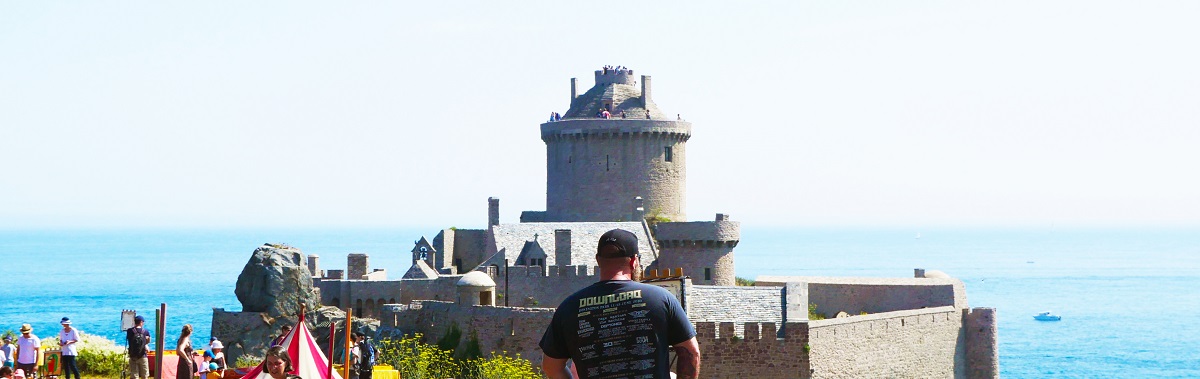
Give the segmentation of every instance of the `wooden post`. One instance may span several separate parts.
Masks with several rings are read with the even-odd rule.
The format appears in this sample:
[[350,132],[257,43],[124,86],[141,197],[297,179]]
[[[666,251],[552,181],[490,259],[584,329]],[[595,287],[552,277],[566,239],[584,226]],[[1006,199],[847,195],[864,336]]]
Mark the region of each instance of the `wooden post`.
[[156,341],[155,348],[156,356],[154,364],[155,366],[155,377],[159,379],[163,379],[163,373],[162,369],[163,363],[163,358],[165,343],[165,334],[167,311],[167,303],[160,303],[160,309],[156,310]]

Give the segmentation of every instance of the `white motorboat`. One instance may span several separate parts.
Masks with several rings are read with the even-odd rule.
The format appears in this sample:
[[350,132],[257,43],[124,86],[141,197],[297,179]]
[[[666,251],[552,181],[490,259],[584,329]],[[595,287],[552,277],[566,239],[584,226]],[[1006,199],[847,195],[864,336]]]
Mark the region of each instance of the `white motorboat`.
[[1042,321],[1057,321],[1061,320],[1061,316],[1055,315],[1051,312],[1047,311],[1048,312],[1042,312],[1035,316],[1033,316],[1035,320]]

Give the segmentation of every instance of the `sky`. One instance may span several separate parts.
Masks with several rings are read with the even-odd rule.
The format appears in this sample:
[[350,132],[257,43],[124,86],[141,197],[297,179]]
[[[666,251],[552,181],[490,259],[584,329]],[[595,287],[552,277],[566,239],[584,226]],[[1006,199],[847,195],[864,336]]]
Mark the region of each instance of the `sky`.
[[270,1],[142,2],[0,2],[0,228],[143,227],[484,227],[488,197],[500,197],[502,222],[516,222],[522,210],[545,210],[545,150],[538,127],[552,111],[567,111],[570,77],[592,86],[592,70],[619,64],[654,78],[654,100],[666,114],[679,114],[694,126],[687,150],[687,211],[690,220],[710,220],[715,213],[729,213],[745,227],[891,226],[916,228],[938,226],[1200,226],[1200,52],[1199,2],[1033,1],[975,2],[951,1],[609,2],[351,2]]

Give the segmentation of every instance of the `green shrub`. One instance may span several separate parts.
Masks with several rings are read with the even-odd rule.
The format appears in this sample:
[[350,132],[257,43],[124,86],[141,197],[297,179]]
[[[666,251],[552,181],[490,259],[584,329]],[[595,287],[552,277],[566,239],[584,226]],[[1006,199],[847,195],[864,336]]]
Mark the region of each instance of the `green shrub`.
[[453,357],[451,351],[421,342],[422,335],[418,333],[398,339],[389,338],[379,341],[377,347],[380,352],[378,362],[391,365],[397,370],[401,378],[426,379],[440,379],[457,377],[461,370],[459,363]]
[[481,358],[483,356],[479,342],[477,333],[473,330],[472,330],[466,344],[461,351],[455,351],[455,357],[464,361]]
[[489,358],[477,358],[466,361],[462,378],[467,379],[539,379],[543,377],[539,369],[535,368],[529,360],[523,359],[518,355],[514,357],[507,356],[507,351],[497,355],[494,351]]
[[[98,376],[113,377],[118,377],[126,365],[124,349],[112,341],[100,336],[92,335],[77,331],[80,339],[76,344],[77,353],[77,363],[81,374]],[[54,349],[60,349],[58,336],[42,339],[43,350]]]
[[457,348],[461,340],[461,331],[456,323],[452,323],[445,334],[437,342],[437,347],[443,350],[448,350],[452,351]]
[[753,286],[755,285],[755,281],[750,279],[739,277],[735,277],[735,281],[737,286]]
[[264,357],[261,357],[247,354],[243,354],[236,359],[233,367],[241,368],[250,367],[257,367],[263,361]]
[[[401,378],[436,379],[452,378],[475,379],[513,378],[520,379],[543,378],[539,369],[534,367],[531,362],[518,356],[509,357],[505,351],[500,354],[493,353],[487,358],[478,357],[479,345],[477,334],[472,332],[463,350],[457,355],[469,357],[465,359],[455,359],[455,351],[421,342],[422,334],[413,334],[399,339],[389,338],[381,340],[377,345],[380,353],[377,362],[390,365],[399,372]],[[456,332],[449,330],[439,343],[446,339]],[[472,352],[477,355],[471,357]]]
[[822,314],[817,312],[817,304],[813,304],[809,303],[808,310],[809,315],[808,316],[809,320],[824,320],[826,317]]

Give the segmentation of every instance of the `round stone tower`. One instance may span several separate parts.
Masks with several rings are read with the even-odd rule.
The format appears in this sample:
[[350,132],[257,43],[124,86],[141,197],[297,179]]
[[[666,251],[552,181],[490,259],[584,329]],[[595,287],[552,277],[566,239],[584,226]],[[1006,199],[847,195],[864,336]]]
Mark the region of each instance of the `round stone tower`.
[[657,217],[672,221],[685,221],[686,145],[691,133],[691,124],[663,114],[651,100],[651,77],[641,75],[639,83],[630,69],[595,71],[595,85],[581,95],[576,92],[577,79],[571,78],[571,107],[560,119],[541,124],[541,136],[547,147],[547,201],[545,214],[523,216],[523,221],[589,221],[598,222],[621,221],[640,221],[645,217]]

